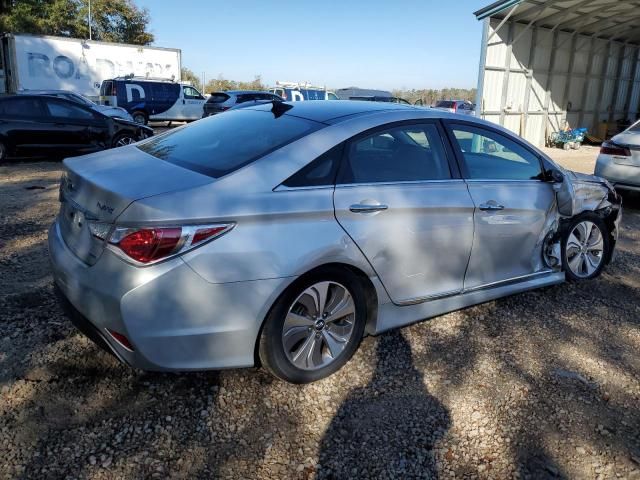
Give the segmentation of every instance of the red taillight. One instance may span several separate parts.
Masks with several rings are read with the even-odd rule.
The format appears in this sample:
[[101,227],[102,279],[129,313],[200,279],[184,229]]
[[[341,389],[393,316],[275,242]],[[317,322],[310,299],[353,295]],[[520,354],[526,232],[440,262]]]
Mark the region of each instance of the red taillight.
[[123,254],[139,263],[149,264],[171,256],[183,253],[219,236],[233,228],[234,224],[203,225],[175,227],[144,227],[140,228],[122,227],[115,228],[109,236],[110,249],[121,255]]
[[192,239],[192,244],[197,244],[210,238],[216,235],[224,230],[225,228],[223,225],[218,227],[202,228],[197,230]]
[[221,109],[221,111],[225,111],[231,108],[230,106],[222,106]]
[[617,145],[612,142],[604,142],[601,147],[600,152],[601,154],[605,154],[615,156],[631,157],[631,152],[629,148]]
[[118,244],[119,248],[126,254],[133,259],[142,263],[147,263],[170,255],[176,248],[181,238],[182,228],[158,228],[154,229],[144,229],[133,232],[123,238]]
[[120,333],[110,329],[107,329],[108,333],[122,346],[126,349],[132,352],[134,351],[134,349],[127,337]]

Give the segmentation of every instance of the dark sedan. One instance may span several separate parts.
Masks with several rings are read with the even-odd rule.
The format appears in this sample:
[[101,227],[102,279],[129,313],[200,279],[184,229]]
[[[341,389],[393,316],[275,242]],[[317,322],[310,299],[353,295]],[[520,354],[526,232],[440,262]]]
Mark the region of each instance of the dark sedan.
[[17,95],[0,97],[0,162],[11,156],[20,157],[49,157],[56,158],[80,155],[133,143],[153,135],[153,129],[129,121],[108,117],[94,110],[65,99],[38,95]]

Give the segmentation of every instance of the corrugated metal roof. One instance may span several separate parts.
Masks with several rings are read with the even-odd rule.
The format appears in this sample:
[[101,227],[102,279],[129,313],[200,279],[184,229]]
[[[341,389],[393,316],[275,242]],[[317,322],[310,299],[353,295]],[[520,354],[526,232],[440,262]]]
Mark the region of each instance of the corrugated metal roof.
[[499,0],[474,13],[479,20],[489,17],[501,19],[510,14],[510,19],[518,23],[527,24],[556,29],[562,31],[636,44],[640,43],[640,1],[636,0]]

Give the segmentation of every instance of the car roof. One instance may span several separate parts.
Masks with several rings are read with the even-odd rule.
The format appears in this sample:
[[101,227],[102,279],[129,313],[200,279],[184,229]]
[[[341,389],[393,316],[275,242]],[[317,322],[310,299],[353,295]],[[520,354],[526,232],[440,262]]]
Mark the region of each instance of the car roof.
[[241,94],[272,94],[272,92],[261,90],[228,90],[230,91],[226,91],[212,92],[213,93],[217,93],[236,94],[234,95]]
[[80,95],[73,92],[65,90],[47,89],[35,89],[31,90],[22,90],[17,92],[18,94],[23,95],[32,95],[53,94],[69,94]]
[[[308,100],[310,101],[281,102],[291,107],[286,111],[286,115],[295,116],[322,123],[332,123],[337,119],[343,117],[361,115],[369,113],[393,110],[418,110],[417,108],[410,105],[397,104],[388,102],[372,102],[341,100]],[[273,103],[268,101],[267,103],[246,108],[257,110],[271,110]]]

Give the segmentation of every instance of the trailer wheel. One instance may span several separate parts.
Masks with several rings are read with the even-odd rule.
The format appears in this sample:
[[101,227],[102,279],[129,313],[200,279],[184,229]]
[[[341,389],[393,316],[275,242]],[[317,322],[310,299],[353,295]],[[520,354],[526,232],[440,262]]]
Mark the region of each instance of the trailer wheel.
[[145,125],[148,123],[148,118],[145,112],[141,111],[134,111],[132,115],[134,122]]

